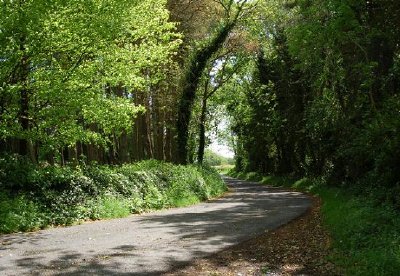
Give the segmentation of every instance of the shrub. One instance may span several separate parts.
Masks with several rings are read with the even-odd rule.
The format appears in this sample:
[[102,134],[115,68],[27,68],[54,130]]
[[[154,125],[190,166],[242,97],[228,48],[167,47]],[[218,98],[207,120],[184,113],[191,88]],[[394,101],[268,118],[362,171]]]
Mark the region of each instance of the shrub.
[[27,188],[29,185],[29,180],[32,174],[35,170],[35,166],[26,159],[21,157],[17,155],[4,155],[0,157],[0,187],[8,190],[14,192]]
[[40,229],[45,223],[45,221],[42,215],[38,206],[33,202],[22,195],[20,196],[14,197],[8,194],[0,193],[0,233],[9,233],[21,231],[28,231]]
[[[34,230],[49,225],[69,225],[78,223],[82,220],[121,217],[126,216],[131,213],[176,206],[185,206],[220,195],[226,190],[226,186],[216,171],[210,168],[205,168],[197,166],[179,166],[154,160],[142,161],[137,163],[114,167],[94,165],[77,168],[49,166],[45,167],[35,166],[12,156],[0,159],[0,164],[5,166],[0,168],[1,178],[1,187],[0,219],[1,225],[0,232],[8,233],[18,231]],[[19,161],[25,172],[17,176],[20,171]]]
[[350,137],[346,137],[348,141],[338,149],[338,155],[342,160],[346,160],[345,165],[345,169],[336,175],[343,175],[345,183],[358,193],[366,193],[368,196],[374,193],[376,198],[382,202],[380,203],[388,202],[400,209],[400,197],[399,192],[400,188],[400,171],[397,166],[400,162],[400,137],[398,134],[400,131],[400,121],[398,118],[400,107],[400,97],[396,95],[390,97],[383,103],[382,108],[379,113],[369,119],[364,121],[362,125],[353,129]]
[[399,234],[400,224],[400,220],[396,211],[390,205],[383,205],[377,206],[374,201],[364,198],[358,198],[351,195],[346,195],[337,190],[327,190],[321,195],[325,202],[323,209],[325,220],[332,235],[334,242],[333,246],[335,251],[333,257],[336,263],[344,268],[346,275],[397,275],[400,268],[400,238]]

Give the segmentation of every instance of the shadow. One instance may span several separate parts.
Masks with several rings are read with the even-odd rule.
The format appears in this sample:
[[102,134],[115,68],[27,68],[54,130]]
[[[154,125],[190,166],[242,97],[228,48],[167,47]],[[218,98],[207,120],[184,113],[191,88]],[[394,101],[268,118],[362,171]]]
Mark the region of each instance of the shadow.
[[[315,231],[316,227],[315,222],[321,223],[317,216],[319,207],[316,199],[314,198],[306,212],[296,218],[276,229],[264,233],[204,257],[196,258],[191,262],[181,266],[172,268],[168,271],[161,274],[166,276],[187,275],[261,275],[266,276],[289,275],[312,275],[331,276],[340,275],[333,264],[327,259],[328,253],[326,246],[330,241],[329,236],[326,236],[321,229]],[[319,246],[312,245],[317,242]]]
[[[196,212],[175,212],[171,214],[165,214],[146,216],[142,217],[138,221],[145,224],[147,229],[162,228],[169,227],[170,233],[179,236],[180,240],[190,239],[198,244],[209,242],[212,244],[246,240],[257,234],[263,233],[264,230],[277,228],[306,211],[311,202],[306,195],[299,193],[290,191],[280,188],[268,187],[262,186],[256,183],[248,182],[232,179],[226,179],[230,189],[235,191],[223,198],[200,205]],[[235,231],[235,229],[241,229],[242,231]],[[242,235],[244,231],[246,235]]]
[[[136,247],[126,246],[119,246],[111,250],[109,254],[94,255],[89,257],[85,254],[81,254],[76,252],[71,252],[59,250],[56,258],[47,262],[43,262],[44,257],[33,257],[21,258],[16,261],[16,265],[21,271],[25,271],[29,273],[19,273],[15,275],[26,274],[37,276],[46,275],[57,275],[61,276],[74,275],[160,275],[163,271],[154,270],[156,271],[146,272],[146,267],[142,266],[141,269],[136,268],[135,272],[121,270],[126,264],[122,261],[113,261],[115,257],[133,258],[137,254],[129,253],[134,251]],[[8,275],[6,272],[1,275]]]
[[0,254],[2,252],[1,251],[10,250],[14,249],[15,245],[24,244],[29,244],[33,246],[37,245],[40,240],[46,239],[47,235],[41,232],[33,232],[29,233],[22,233],[10,234],[0,235]]
[[[62,245],[47,251],[39,252],[25,250],[25,254],[8,258],[15,264],[17,275],[27,272],[31,275],[85,275],[89,274],[102,275],[157,275],[180,268],[187,265],[195,259],[204,257],[260,235],[267,230],[274,229],[286,223],[305,212],[312,203],[306,195],[279,188],[267,187],[255,183],[225,178],[231,191],[225,197],[190,207],[165,210],[140,216],[133,216],[123,219],[125,224],[124,232],[115,231],[114,236],[129,232],[129,244],[116,244],[112,247],[99,247],[84,251],[77,248],[70,250],[61,249]],[[40,247],[39,241],[47,238],[51,230],[45,233],[21,234],[0,237],[0,241],[5,243],[6,248],[0,248],[11,252],[17,244],[26,245],[30,248]],[[95,232],[103,223],[99,222],[86,226]],[[0,270],[7,275],[7,271],[2,265],[2,261],[0,256]],[[115,220],[104,222],[109,224],[119,222]]]

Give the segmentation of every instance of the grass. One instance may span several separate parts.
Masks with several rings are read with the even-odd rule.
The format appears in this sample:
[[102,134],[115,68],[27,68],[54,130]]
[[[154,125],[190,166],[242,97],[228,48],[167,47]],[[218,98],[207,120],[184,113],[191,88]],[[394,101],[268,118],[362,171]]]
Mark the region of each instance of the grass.
[[223,165],[214,166],[212,167],[220,173],[220,174],[224,174],[225,175],[229,173],[233,168],[234,170],[234,165],[227,164],[223,164]]
[[8,194],[4,193],[0,193],[0,232],[7,233],[14,232],[17,230],[21,231],[25,231],[36,230],[42,227],[43,224],[45,224],[45,220],[39,210],[38,205],[23,196],[18,196],[11,199]]
[[93,206],[93,210],[92,219],[104,219],[121,218],[130,215],[132,211],[129,200],[121,197],[111,196],[103,196],[96,200],[96,202]]
[[184,197],[180,198],[175,198],[173,201],[173,205],[177,207],[184,207],[196,204],[200,202],[200,201],[197,197],[189,195],[189,196]]
[[94,165],[77,168],[63,167],[42,167],[19,163],[15,160],[4,160],[0,159],[0,229],[0,233],[7,233],[32,231],[57,225],[74,225],[86,220],[108,219],[125,217],[130,214],[165,208],[188,206],[221,195],[228,188],[214,169],[191,165],[187,166],[180,166],[153,160],[144,161],[133,164],[112,167]]
[[321,181],[305,178],[297,180],[292,178],[271,176],[265,176],[255,173],[233,173],[232,176],[247,180],[256,181],[269,185],[293,188],[301,191],[310,192],[322,198],[323,202],[322,213],[324,220],[324,225],[330,233],[332,238],[332,252],[330,259],[340,268],[344,275],[398,275],[400,268],[400,217],[398,211],[392,206],[388,204],[378,204],[373,198],[361,197],[343,189],[334,188],[323,185]]
[[400,220],[398,212],[388,205],[376,205],[373,200],[362,198],[355,198],[338,190],[330,189],[323,189],[320,194],[325,203],[323,207],[323,213],[325,217],[325,222],[332,235],[334,242],[333,246],[334,250],[332,257],[339,266],[343,267],[347,275],[397,275],[400,270]]

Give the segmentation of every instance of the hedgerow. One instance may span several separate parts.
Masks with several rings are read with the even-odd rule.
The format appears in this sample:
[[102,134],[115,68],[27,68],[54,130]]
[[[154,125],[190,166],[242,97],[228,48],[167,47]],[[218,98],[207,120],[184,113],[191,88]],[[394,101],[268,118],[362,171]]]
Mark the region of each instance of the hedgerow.
[[87,220],[92,220],[108,218],[124,217],[132,213],[138,213],[158,209],[180,206],[185,206],[215,197],[226,191],[226,187],[217,172],[212,169],[193,165],[183,166],[152,160],[118,166],[91,165],[87,166],[83,165],[75,168],[50,166],[46,167],[36,166],[12,156],[0,157],[0,233],[8,233],[20,231],[30,231],[54,225],[71,225]]

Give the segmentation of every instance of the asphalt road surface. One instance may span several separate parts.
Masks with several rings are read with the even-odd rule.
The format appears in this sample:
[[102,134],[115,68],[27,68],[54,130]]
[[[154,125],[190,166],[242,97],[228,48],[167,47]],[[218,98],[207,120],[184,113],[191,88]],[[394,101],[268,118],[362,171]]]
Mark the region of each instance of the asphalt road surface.
[[50,229],[32,233],[6,235],[0,236],[0,275],[145,275],[159,275],[165,272],[169,272],[197,258],[209,255],[278,227],[301,215],[310,207],[311,201],[306,195],[277,188],[266,187],[254,183],[225,178],[231,190],[224,198],[184,208],[171,209],[140,215],[133,215],[126,218],[92,222],[70,227]]

